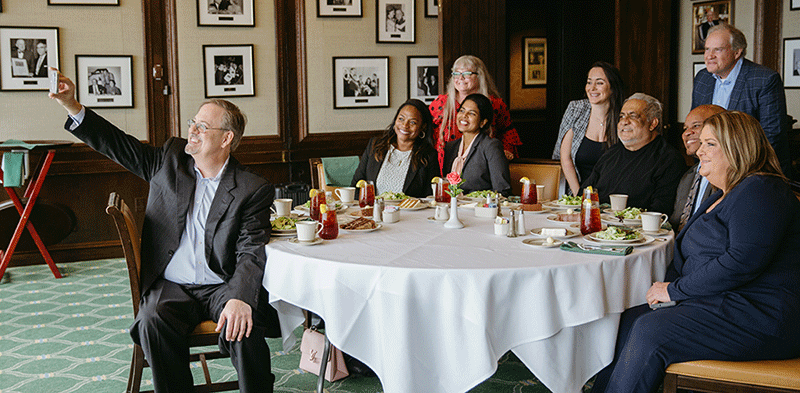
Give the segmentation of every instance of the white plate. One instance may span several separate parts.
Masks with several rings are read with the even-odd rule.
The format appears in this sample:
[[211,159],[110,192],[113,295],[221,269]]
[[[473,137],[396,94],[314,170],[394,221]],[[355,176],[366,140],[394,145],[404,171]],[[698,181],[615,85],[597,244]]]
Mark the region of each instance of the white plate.
[[295,237],[292,238],[288,240],[288,242],[294,244],[308,246],[320,244],[324,242],[324,240],[318,237],[313,241],[309,242],[301,241],[299,241],[299,239]]
[[611,244],[628,244],[632,243],[641,242],[644,237],[643,234],[637,232],[638,236],[638,239],[618,240],[600,239],[595,236],[596,233],[593,233],[586,235],[589,239],[595,242],[601,242]]
[[[567,233],[563,236],[556,236],[550,235],[550,237],[561,239],[569,238],[572,237],[576,236],[580,234],[580,231],[574,231],[570,229],[565,228]],[[547,236],[541,234],[541,230],[545,228],[535,228],[531,230],[530,229],[530,233],[534,235],[539,236],[546,238]]]
[[550,208],[542,206],[542,210],[538,211],[523,211],[526,213],[533,214],[537,214],[552,213],[554,210]]
[[[474,197],[459,196],[458,199],[459,202],[485,202],[487,198],[485,197],[480,198]],[[497,197],[495,198],[497,199],[501,202],[507,200],[507,198],[498,193]]]
[[435,217],[429,217],[428,216],[427,221],[431,222],[442,223],[442,224],[448,221],[446,220],[436,220]]
[[396,199],[384,199],[384,203],[389,204],[398,204],[404,200],[407,199],[411,198],[409,197],[410,198]]
[[428,203],[420,201],[420,205],[419,203],[416,207],[410,208],[400,207],[401,210],[406,210],[413,211],[425,209],[431,206]]
[[547,221],[559,224],[567,225],[576,223],[573,221],[562,221],[558,220],[558,216],[556,215],[551,215],[551,216],[546,217]]
[[546,239],[526,239],[521,242],[529,246],[548,248],[556,247],[560,246],[563,242],[555,239],[553,243],[548,243]]
[[601,214],[601,220],[609,224],[615,224],[617,225],[622,224],[628,226],[641,226],[641,219],[624,219],[621,223],[618,217],[608,214]]
[[584,235],[583,238],[587,243],[592,244],[603,245],[626,246],[639,246],[646,245],[651,243],[656,239],[653,237],[648,235],[644,235],[641,239],[631,243],[616,243],[618,242],[610,243],[614,241],[600,240],[600,241],[592,239],[589,235]]
[[[580,230],[580,223],[574,223],[569,226],[572,228],[576,228],[579,232]],[[601,230],[603,230],[607,229],[607,224],[603,223],[601,225]]]
[[657,236],[661,236],[669,234],[670,232],[669,230],[662,228],[658,229],[660,230],[654,232],[652,231],[648,231],[640,230],[641,233],[649,235]]
[[373,219],[373,216],[365,216],[367,217],[362,216],[361,213],[361,209],[354,211],[347,214],[349,216],[355,218],[359,218],[364,217],[364,218]]
[[378,230],[382,228],[382,224],[380,223],[376,223],[376,227],[375,228],[365,229],[345,229],[340,226],[340,230],[346,231],[349,232],[370,232]]
[[271,232],[271,236],[285,237],[290,236],[296,236],[296,230],[286,231],[280,231],[274,230]]
[[[350,206],[337,201],[335,203],[337,213],[338,212],[345,210]],[[293,208],[293,210],[295,210],[303,212],[308,212],[309,208],[303,205],[298,205]]]

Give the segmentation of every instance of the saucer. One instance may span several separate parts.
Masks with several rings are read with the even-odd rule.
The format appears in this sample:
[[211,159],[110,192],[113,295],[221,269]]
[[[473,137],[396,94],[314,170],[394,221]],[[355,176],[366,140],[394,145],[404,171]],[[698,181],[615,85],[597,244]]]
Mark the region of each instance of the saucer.
[[527,245],[538,247],[542,247],[547,248],[556,247],[560,246],[563,242],[555,239],[553,243],[548,243],[546,239],[526,239],[521,242]]
[[315,245],[323,243],[324,240],[318,237],[313,241],[309,242],[301,241],[300,242],[298,238],[295,237],[288,240],[289,243],[307,246]]
[[641,230],[639,231],[645,234],[657,236],[665,235],[669,234],[670,231],[666,229],[662,228],[661,228],[657,231],[647,231]]

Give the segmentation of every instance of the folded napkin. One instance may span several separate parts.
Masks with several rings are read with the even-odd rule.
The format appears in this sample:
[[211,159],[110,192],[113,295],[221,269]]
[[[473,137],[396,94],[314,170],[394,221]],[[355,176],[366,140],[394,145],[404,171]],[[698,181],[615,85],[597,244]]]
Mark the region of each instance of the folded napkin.
[[599,247],[592,249],[583,249],[579,247],[576,243],[569,241],[571,242],[564,242],[560,247],[561,250],[593,254],[611,255],[622,256],[630,254],[633,250],[632,246],[585,246],[588,247]]
[[343,156],[341,157],[329,157],[321,158],[325,174],[326,185],[339,187],[346,186],[350,186],[352,180],[360,161],[359,156]]
[[3,187],[19,187],[22,185],[24,157],[24,152],[7,152],[2,155]]

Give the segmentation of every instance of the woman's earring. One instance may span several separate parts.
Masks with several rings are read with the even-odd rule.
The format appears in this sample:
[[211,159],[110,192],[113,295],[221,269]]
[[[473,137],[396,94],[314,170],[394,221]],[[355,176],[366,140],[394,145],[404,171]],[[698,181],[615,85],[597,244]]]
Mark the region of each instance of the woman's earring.
[[425,131],[422,131],[420,135],[421,136],[419,137],[424,139],[426,136],[426,135]]

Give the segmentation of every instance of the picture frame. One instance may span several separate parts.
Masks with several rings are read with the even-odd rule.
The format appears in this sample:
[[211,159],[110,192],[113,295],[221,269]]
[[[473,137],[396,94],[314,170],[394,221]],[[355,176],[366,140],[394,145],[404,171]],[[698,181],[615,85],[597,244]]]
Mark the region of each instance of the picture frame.
[[333,73],[334,109],[372,108],[389,107],[389,57],[332,57]]
[[75,82],[78,101],[88,108],[132,108],[134,104],[134,94],[132,56],[128,55],[75,55],[76,73]]
[[255,0],[197,0],[197,26],[217,26],[240,27],[254,27],[254,4]]
[[205,98],[222,97],[238,97],[255,96],[254,77],[253,44],[244,44],[242,45],[203,45],[203,66],[205,85]]
[[800,89],[800,37],[796,37],[794,38],[784,38],[783,54],[784,53],[783,69],[784,89]]
[[408,99],[417,98],[428,105],[437,98],[439,94],[440,84],[438,78],[439,61],[437,56],[407,56],[408,95]]
[[[711,1],[698,2],[692,4],[692,54],[700,54],[704,53],[704,46],[706,35],[709,29],[715,25],[722,23],[734,24],[732,4],[732,0],[715,0]],[[713,22],[708,22],[709,16]]]
[[522,88],[540,87],[547,84],[547,39],[539,37],[522,37],[522,47],[522,68],[523,72],[522,81],[523,81]]
[[415,43],[415,0],[376,0],[376,43]]
[[357,17],[359,18],[363,16],[362,5],[362,0],[317,0],[317,17]]
[[698,73],[702,70],[706,68],[705,63],[703,62],[693,62],[693,77],[696,77]]
[[49,90],[50,84],[47,72],[47,67],[60,68],[59,59],[59,27],[28,27],[0,26],[0,91],[11,91]]
[[91,6],[120,6],[119,0],[48,0],[48,5],[68,5]]
[[795,10],[800,10],[800,0],[791,0],[790,3],[790,10],[794,11]]
[[438,6],[439,0],[423,0],[425,3],[425,17],[431,17],[435,18],[438,17]]

